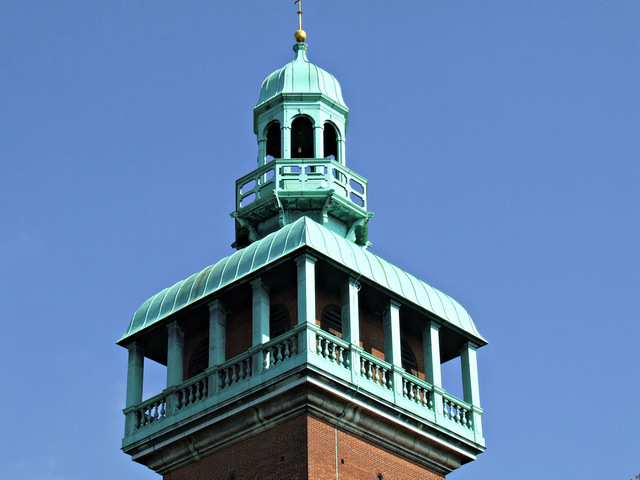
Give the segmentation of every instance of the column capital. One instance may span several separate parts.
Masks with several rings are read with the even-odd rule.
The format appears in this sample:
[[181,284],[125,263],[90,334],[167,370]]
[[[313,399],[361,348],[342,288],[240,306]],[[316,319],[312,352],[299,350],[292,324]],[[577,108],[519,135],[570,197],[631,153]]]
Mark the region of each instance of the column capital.
[[209,302],[207,305],[210,311],[217,309],[222,309],[223,311],[225,306],[224,303],[218,298],[216,298]]
[[130,351],[135,348],[140,348],[138,349],[144,350],[146,346],[144,342],[140,339],[136,339],[131,341],[124,345],[125,348]]
[[305,253],[295,258],[296,263],[299,265],[302,263],[308,263],[315,264],[317,260],[318,259],[314,256],[308,253]]
[[175,319],[166,324],[167,328],[168,331],[172,331],[174,329],[179,332],[183,334],[183,323],[181,320]]
[[266,290],[267,292],[269,289],[269,285],[263,281],[262,277],[259,277],[254,279],[249,282],[252,287],[254,291],[261,288]]
[[476,351],[479,347],[480,346],[476,343],[470,340],[469,340],[465,342],[464,342],[461,347],[459,351],[461,353],[466,352],[464,351],[471,350]]
[[434,319],[428,319],[425,324],[423,328],[431,328],[431,329],[439,331],[442,325],[443,324],[439,321]]
[[388,304],[384,307],[383,314],[383,315],[391,311],[392,310],[399,311],[402,305],[401,303],[391,298],[390,297]]

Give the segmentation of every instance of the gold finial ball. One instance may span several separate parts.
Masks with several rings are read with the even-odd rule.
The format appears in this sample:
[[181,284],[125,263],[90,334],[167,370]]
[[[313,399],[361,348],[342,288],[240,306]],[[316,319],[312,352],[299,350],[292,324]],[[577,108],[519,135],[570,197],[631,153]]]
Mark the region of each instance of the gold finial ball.
[[296,41],[300,43],[305,42],[307,35],[305,31],[301,29],[300,29],[296,31],[294,35]]

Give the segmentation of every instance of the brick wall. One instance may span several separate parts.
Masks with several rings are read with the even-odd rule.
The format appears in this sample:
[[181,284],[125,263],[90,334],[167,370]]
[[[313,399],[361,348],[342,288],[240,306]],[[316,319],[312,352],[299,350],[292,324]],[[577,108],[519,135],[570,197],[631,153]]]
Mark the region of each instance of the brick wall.
[[[309,415],[304,414],[253,436],[164,476],[164,480],[326,480],[336,479],[336,432],[333,425]],[[444,477],[338,428],[337,435],[338,477],[343,480],[435,480],[443,480]]]
[[285,480],[305,480],[307,476],[307,458],[306,454],[307,444],[306,418],[302,415],[293,419],[262,432],[184,467],[164,476],[164,480]]
[[443,480],[444,476],[438,475],[414,463],[402,458],[363,439],[343,431],[339,427],[336,434],[335,426],[309,415],[307,425],[308,431],[309,453],[309,479],[316,480],[336,479],[336,443],[337,445],[337,461],[339,478],[345,480],[378,480],[378,474],[384,480]]

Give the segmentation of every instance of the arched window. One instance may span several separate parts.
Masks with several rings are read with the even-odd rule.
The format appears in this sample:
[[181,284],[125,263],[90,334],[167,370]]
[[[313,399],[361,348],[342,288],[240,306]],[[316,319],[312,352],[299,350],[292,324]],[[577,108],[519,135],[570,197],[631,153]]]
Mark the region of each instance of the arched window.
[[329,158],[338,159],[338,135],[336,129],[334,125],[328,122],[324,123],[324,132],[323,136],[324,148],[324,157]]
[[268,125],[267,129],[266,140],[266,155],[269,160],[276,158],[282,158],[281,147],[281,131],[280,124],[277,120]]
[[190,358],[189,367],[189,379],[203,372],[208,368],[209,354],[209,339],[205,339],[198,344]]
[[321,328],[326,331],[342,339],[342,328],[341,307],[331,304],[325,307],[322,312],[321,319]]
[[291,127],[291,158],[314,158],[314,130],[312,122],[307,116],[298,116],[293,121]]
[[279,336],[285,333],[289,330],[290,326],[290,315],[288,309],[283,305],[279,304],[277,305],[273,305],[270,309],[270,338],[274,338]]
[[401,358],[402,366],[406,371],[410,373],[417,374],[418,370],[417,360],[413,351],[409,345],[405,340],[401,340]]

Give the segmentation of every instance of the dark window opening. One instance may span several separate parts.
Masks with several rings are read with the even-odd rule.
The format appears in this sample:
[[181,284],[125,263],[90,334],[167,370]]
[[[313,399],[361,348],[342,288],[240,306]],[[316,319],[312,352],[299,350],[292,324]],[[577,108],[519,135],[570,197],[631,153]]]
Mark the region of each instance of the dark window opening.
[[266,151],[266,155],[270,161],[270,159],[278,158],[282,158],[281,149],[281,133],[280,122],[275,121],[268,125],[266,138],[267,142]]
[[205,339],[199,343],[191,356],[189,364],[189,379],[203,372],[208,368],[209,354],[209,340]]
[[321,318],[321,328],[326,331],[342,339],[342,326],[341,307],[332,304],[326,306],[323,310]]
[[402,340],[401,343],[401,358],[402,366],[406,371],[416,375],[418,371],[418,367],[416,357],[413,351],[406,341]]
[[301,116],[295,118],[292,123],[291,130],[291,158],[314,158],[314,130],[312,122],[308,117]]
[[324,124],[324,133],[323,137],[324,145],[324,157],[329,158],[338,159],[338,137],[336,129],[332,124],[328,122]]
[[270,338],[274,338],[279,336],[287,332],[290,328],[290,315],[288,309],[283,305],[279,304],[271,307],[270,312]]

